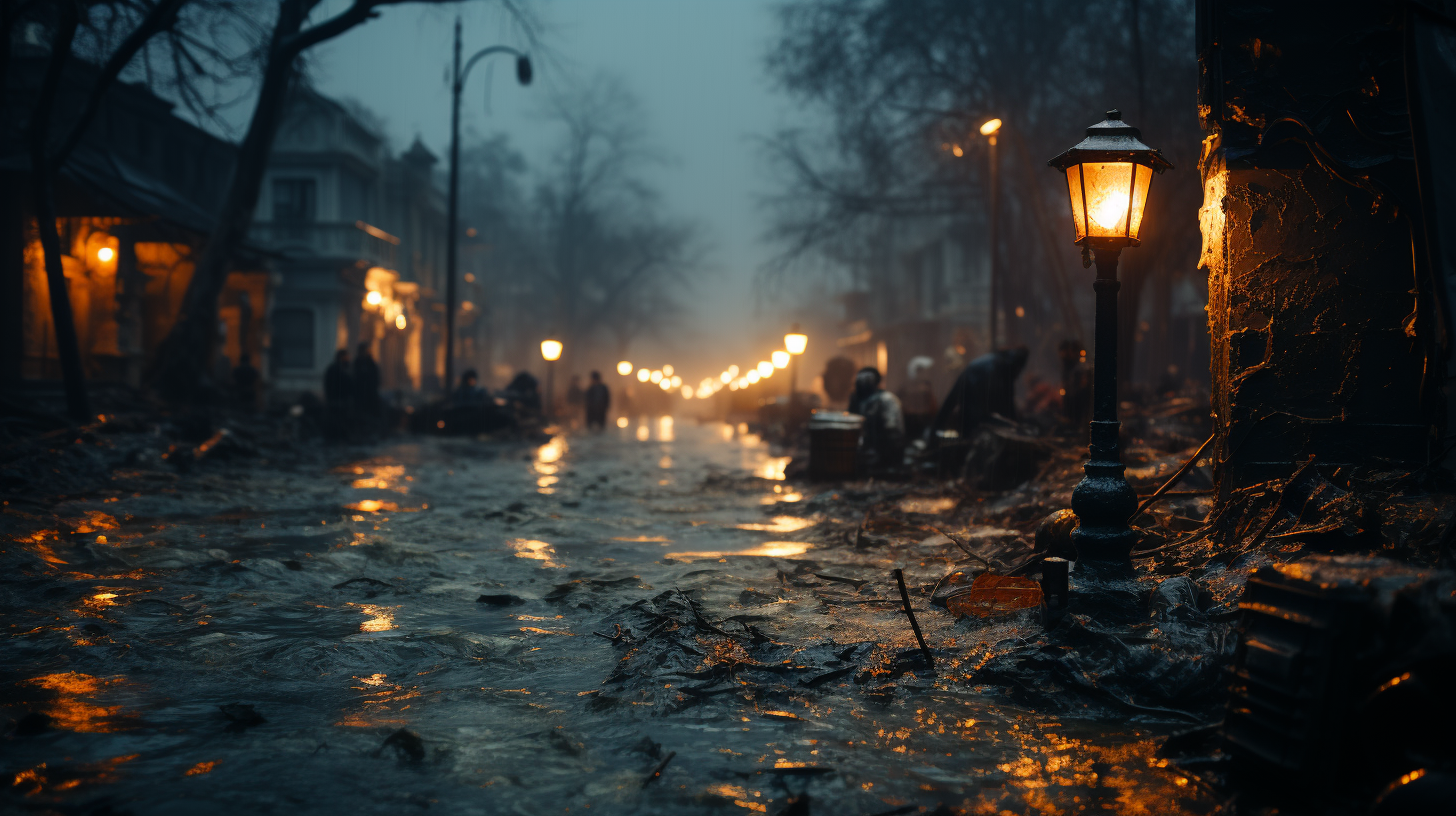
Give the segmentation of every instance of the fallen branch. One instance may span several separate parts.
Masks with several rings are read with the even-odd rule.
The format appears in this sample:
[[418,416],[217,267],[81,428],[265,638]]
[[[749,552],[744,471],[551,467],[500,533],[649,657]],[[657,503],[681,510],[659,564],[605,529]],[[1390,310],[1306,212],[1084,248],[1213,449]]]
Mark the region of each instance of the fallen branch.
[[934,665],[933,656],[926,643],[913,611],[903,577],[903,573],[900,568],[896,568],[893,573],[897,583],[904,610],[909,620],[911,627],[929,667],[934,673]]
[[643,781],[642,786],[644,788],[659,778],[669,763],[675,757],[675,750],[668,753],[658,765],[654,769],[648,777]]

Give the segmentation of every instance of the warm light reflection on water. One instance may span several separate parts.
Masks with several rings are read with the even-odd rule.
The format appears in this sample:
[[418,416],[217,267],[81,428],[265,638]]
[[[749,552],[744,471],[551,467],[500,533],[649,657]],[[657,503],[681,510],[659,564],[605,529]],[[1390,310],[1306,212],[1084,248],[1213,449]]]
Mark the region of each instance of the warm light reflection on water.
[[815,520],[789,516],[777,516],[769,523],[746,523],[735,525],[736,529],[753,531],[783,533],[795,532],[815,525]]
[[513,539],[506,542],[509,548],[515,551],[515,557],[542,561],[546,567],[558,568],[564,566],[554,561],[556,554],[553,546],[545,541],[524,539]]
[[364,463],[352,467],[352,473],[358,476],[368,475],[363,478],[352,480],[351,487],[358,489],[373,489],[390,490],[401,493],[409,493],[409,487],[399,483],[406,480],[405,475],[405,466],[398,464],[386,464]]
[[360,624],[360,631],[368,633],[374,633],[387,631],[395,629],[394,616],[394,607],[390,607],[368,604],[361,604],[360,609],[361,613],[371,617]]
[[669,442],[674,441],[674,419],[670,416],[664,416],[659,418],[658,423],[658,441]]
[[755,475],[761,478],[771,480],[784,480],[786,468],[792,457],[785,456],[781,457],[767,457],[764,461],[755,471]]
[[670,469],[673,465],[673,461],[670,456],[664,455],[659,461],[658,466],[662,469]]
[[648,441],[650,438],[650,428],[644,424],[638,426],[636,430],[636,438],[640,441]]
[[734,426],[730,424],[724,423],[719,426],[720,433],[724,441],[732,441],[734,434]]
[[362,512],[376,513],[382,511],[391,512],[395,512],[399,509],[397,503],[386,501],[369,499],[345,505],[346,509],[354,510]]
[[56,698],[44,707],[43,711],[50,716],[54,727],[63,730],[90,733],[110,733],[129,727],[122,706],[98,706],[92,699],[110,687],[123,682],[118,678],[101,678],[77,672],[64,672],[44,675],[31,679],[28,683],[56,694]]
[[567,444],[563,436],[556,436],[550,441],[539,448],[537,452],[537,458],[539,462],[549,464],[559,461],[567,451]]
[[726,551],[704,551],[669,553],[665,557],[683,560],[703,558],[720,558],[731,556],[789,557],[803,554],[813,547],[809,543],[785,541],[771,541],[745,549]]

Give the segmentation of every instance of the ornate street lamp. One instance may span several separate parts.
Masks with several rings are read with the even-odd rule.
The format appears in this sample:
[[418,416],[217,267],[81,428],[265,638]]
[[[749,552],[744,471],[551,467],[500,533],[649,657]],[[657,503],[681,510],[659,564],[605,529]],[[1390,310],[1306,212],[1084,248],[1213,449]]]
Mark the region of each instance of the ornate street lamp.
[[563,350],[563,343],[555,338],[549,338],[541,341],[540,347],[542,356],[546,363],[546,396],[543,413],[547,419],[551,419],[553,410],[554,370]]
[[1111,110],[1104,121],[1086,129],[1086,139],[1048,163],[1066,174],[1077,245],[1083,248],[1084,266],[1097,263],[1094,353],[1094,409],[1090,427],[1089,461],[1084,465],[1084,478],[1073,491],[1072,505],[1080,524],[1072,535],[1080,559],[1128,562],[1136,538],[1128,523],[1137,506],[1137,496],[1125,479],[1119,448],[1117,410],[1117,291],[1117,261],[1123,247],[1137,246],[1152,175],[1172,167],[1157,150],[1143,144],[1139,130],[1123,122],[1119,111]]

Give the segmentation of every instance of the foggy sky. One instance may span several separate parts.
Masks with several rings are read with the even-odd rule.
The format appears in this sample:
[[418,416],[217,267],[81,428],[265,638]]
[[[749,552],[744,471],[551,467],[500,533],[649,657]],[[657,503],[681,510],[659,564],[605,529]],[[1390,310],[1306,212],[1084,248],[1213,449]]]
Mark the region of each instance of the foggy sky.
[[[773,250],[760,239],[765,227],[757,197],[772,190],[755,139],[791,122],[789,100],[773,92],[763,69],[763,58],[775,32],[772,0],[525,0],[544,25],[536,58],[536,85],[518,87],[508,58],[500,58],[489,73],[476,66],[462,96],[462,134],[504,131],[535,167],[546,161],[555,133],[541,117],[547,90],[586,81],[602,70],[618,77],[642,101],[648,136],[671,159],[665,166],[648,170],[650,180],[662,192],[668,215],[698,223],[709,246],[709,269],[687,298],[699,312],[683,323],[691,333],[662,348],[633,348],[633,357],[657,366],[667,361],[684,368],[684,348],[696,352],[691,379],[709,376],[731,363],[745,365],[764,358],[783,332],[784,313],[768,311],[754,319],[752,275]],[[496,3],[485,1],[442,6],[412,5],[384,7],[381,17],[314,50],[309,56],[310,73],[322,93],[359,100],[383,119],[393,151],[405,150],[417,134],[443,160],[448,154],[449,116],[448,71],[455,14],[465,22],[464,54],[498,43],[524,47],[525,41]],[[484,108],[488,78],[490,110]]]

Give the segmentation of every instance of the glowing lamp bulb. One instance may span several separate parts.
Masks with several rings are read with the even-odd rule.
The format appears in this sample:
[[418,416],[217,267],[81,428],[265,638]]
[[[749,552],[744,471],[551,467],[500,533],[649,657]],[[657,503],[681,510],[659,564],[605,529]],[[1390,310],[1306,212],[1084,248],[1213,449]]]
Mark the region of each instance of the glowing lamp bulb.
[[636,377],[638,381],[644,383],[648,382],[651,376],[651,372],[644,368],[637,370]]
[[674,372],[674,366],[670,365],[664,365],[661,370],[665,376],[672,376]]
[[101,247],[97,252],[97,257],[100,262],[110,262],[115,256],[114,250],[109,247]]
[[632,364],[627,361],[622,361],[617,364],[617,372],[622,376],[627,376],[632,374],[633,368]]
[[367,294],[365,299],[368,304],[372,306],[377,306],[382,303],[383,297],[379,291],[369,291]]
[[722,383],[726,384],[730,383],[734,379],[733,374],[729,371],[725,371],[720,375],[720,379]]
[[1158,151],[1141,142],[1141,132],[1123,121],[1119,110],[1108,111],[1106,120],[1087,129],[1085,139],[1048,163],[1065,174],[1074,225],[1075,244],[1106,248],[1139,245],[1142,220],[1152,176],[1171,167]]
[[807,347],[808,339],[806,335],[796,331],[784,336],[785,349],[792,355],[800,355],[804,353]]
[[760,361],[757,366],[756,370],[761,378],[765,378],[771,376],[774,370],[774,366],[772,362],[766,361]]
[[777,350],[772,352],[771,359],[774,368],[779,369],[783,369],[787,367],[790,361],[790,352],[783,350]]
[[665,376],[661,370],[653,370],[650,375],[650,379],[654,384],[661,383]]
[[394,321],[396,328],[403,331],[407,325],[406,315],[402,314],[397,315]]
[[560,341],[553,339],[549,339],[541,341],[541,351],[543,359],[547,361],[555,361],[559,359],[563,349],[563,345]]
[[757,384],[762,378],[757,369],[748,371],[746,378],[750,384]]
[[672,390],[672,385],[670,379],[663,379],[658,381],[660,386],[662,390],[667,391]]
[[688,399],[692,399],[694,396],[693,388],[690,386],[685,385],[680,388],[683,398]]
[[1002,120],[996,118],[987,121],[980,126],[979,131],[983,136],[992,136],[998,132],[1002,125]]

